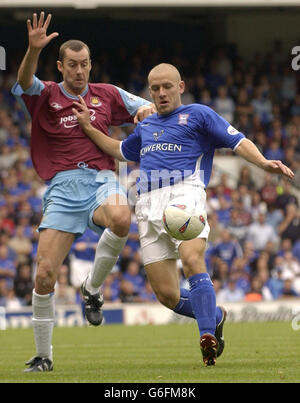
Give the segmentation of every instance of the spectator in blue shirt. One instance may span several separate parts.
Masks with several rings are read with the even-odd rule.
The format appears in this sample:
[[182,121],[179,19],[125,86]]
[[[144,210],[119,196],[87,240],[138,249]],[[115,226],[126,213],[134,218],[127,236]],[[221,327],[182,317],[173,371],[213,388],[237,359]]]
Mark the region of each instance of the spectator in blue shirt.
[[284,151],[281,147],[279,141],[275,139],[271,139],[269,147],[266,150],[264,154],[264,155],[266,159],[279,160],[284,160],[284,155],[285,157]]
[[210,70],[205,76],[205,78],[206,84],[211,93],[213,97],[217,96],[217,92],[218,88],[219,87],[225,84],[225,80],[217,71],[217,66],[215,61],[212,61],[210,66]]
[[8,249],[7,245],[3,244],[1,245],[0,246],[0,279],[2,279],[6,280],[6,283],[8,288],[12,288],[13,286],[14,280],[16,273],[16,271],[15,262],[8,257]]
[[1,275],[0,277],[0,307],[5,307],[6,305],[6,298],[8,290],[7,284],[5,278],[1,278]]
[[293,286],[293,282],[292,279],[286,279],[285,281],[284,279],[283,285],[282,292],[279,298],[297,297],[299,297],[300,296],[296,291]]
[[147,280],[144,287],[140,292],[140,297],[142,302],[153,302],[157,301],[156,297],[152,289],[150,282]]
[[145,280],[144,276],[140,274],[140,268],[138,263],[134,260],[133,260],[129,262],[127,269],[123,276],[123,279],[128,281],[133,284],[134,288],[134,292],[135,292],[139,294],[142,290],[145,285]]
[[300,239],[298,241],[297,240],[293,246],[293,247],[292,251],[294,256],[298,259],[298,260],[300,264]]
[[120,278],[119,273],[116,269],[116,271],[111,272],[106,278],[103,284],[103,296],[105,301],[114,302],[119,302]]
[[237,283],[235,279],[231,277],[230,276],[224,288],[220,290],[217,297],[217,301],[218,303],[225,302],[235,302],[242,301],[245,295],[244,291],[237,285]]
[[71,253],[70,267],[71,275],[71,283],[75,288],[79,288],[88,275],[93,266],[94,259],[95,255],[95,250],[99,239],[99,235],[92,231],[91,229],[87,228],[83,235],[76,239],[72,246]]
[[275,259],[275,261],[274,268],[272,269],[270,278],[269,279],[266,284],[266,285],[269,289],[274,299],[278,299],[280,295],[282,295],[284,280],[282,279],[283,267],[282,269],[283,262],[283,258],[279,256]]
[[226,226],[229,224],[231,216],[231,209],[230,202],[227,201],[225,197],[226,196],[220,196],[218,197],[219,203],[219,207],[216,212],[218,217],[219,222],[224,226]]
[[242,257],[242,250],[238,242],[232,238],[232,237],[228,230],[224,229],[221,234],[221,240],[216,246],[214,250],[213,255],[219,258],[223,261],[227,263],[229,270],[230,270],[233,262],[235,258],[240,257]]
[[262,92],[260,88],[256,88],[256,95],[252,101],[252,105],[254,109],[254,114],[258,116],[263,124],[266,125],[270,123],[272,119],[273,115],[272,114],[272,103],[269,98],[263,96]]
[[248,265],[247,259],[245,257],[239,258],[239,257],[235,259],[234,259],[230,276],[235,279],[236,283],[236,285],[246,293],[249,289],[250,285],[249,275],[250,269]]
[[137,223],[135,217],[135,215],[132,215],[132,217],[129,231],[128,238],[126,245],[130,246],[132,255],[135,252],[140,249],[140,245],[138,229]]

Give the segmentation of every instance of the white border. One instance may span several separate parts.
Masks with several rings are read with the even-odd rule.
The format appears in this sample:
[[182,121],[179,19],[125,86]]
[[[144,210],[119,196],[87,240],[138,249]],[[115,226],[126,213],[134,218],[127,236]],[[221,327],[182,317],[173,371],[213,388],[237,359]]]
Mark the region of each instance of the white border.
[[39,9],[42,7],[69,7],[81,9],[93,9],[99,7],[167,7],[224,7],[254,7],[291,6],[300,6],[300,0],[164,0],[163,2],[160,0],[88,0],[90,1],[82,0],[4,0],[0,0],[0,7],[8,7],[12,8],[19,7],[36,7]]

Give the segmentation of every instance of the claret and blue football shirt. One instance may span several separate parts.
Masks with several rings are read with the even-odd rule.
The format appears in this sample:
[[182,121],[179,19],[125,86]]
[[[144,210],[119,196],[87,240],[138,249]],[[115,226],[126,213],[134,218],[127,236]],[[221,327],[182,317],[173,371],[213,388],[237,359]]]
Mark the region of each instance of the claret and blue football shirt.
[[[41,178],[48,181],[59,172],[76,169],[80,166],[84,166],[98,170],[115,170],[114,158],[104,153],[88,138],[80,127],[76,117],[72,111],[74,101],[79,98],[67,92],[62,83],[40,80],[34,76],[33,83],[25,92],[17,82],[13,87],[12,92],[32,121],[31,142],[31,155],[34,167]],[[133,123],[135,114],[140,106],[150,103],[111,84],[95,83],[88,83],[81,95],[84,99],[90,112],[90,119],[95,127],[108,135],[110,126],[118,126],[128,123]]]
[[138,190],[143,193],[157,188],[174,184],[195,174],[199,174],[199,178],[203,188],[207,187],[210,179],[215,149],[222,148],[230,148],[234,150],[245,137],[213,110],[206,106],[198,104],[182,105],[169,114],[163,115],[153,114],[138,124],[135,130],[128,138],[121,142],[120,150],[125,160],[140,162],[140,177],[138,183]]

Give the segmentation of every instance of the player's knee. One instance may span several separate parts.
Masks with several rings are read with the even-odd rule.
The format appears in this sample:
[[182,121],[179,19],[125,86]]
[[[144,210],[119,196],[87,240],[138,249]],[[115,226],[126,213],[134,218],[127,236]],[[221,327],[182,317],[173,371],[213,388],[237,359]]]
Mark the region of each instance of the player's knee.
[[122,237],[128,235],[131,219],[131,214],[128,206],[124,206],[120,207],[118,206],[112,211],[110,215],[109,226],[112,231],[113,232],[117,235]]
[[204,254],[200,251],[194,251],[194,252],[181,257],[181,258],[185,273],[188,276],[195,274],[199,272],[205,271],[205,265]]
[[185,267],[189,267],[189,268],[193,267],[199,263],[200,259],[200,255],[197,253],[192,253],[188,255],[186,255],[181,257],[182,262]]
[[165,289],[156,290],[155,293],[157,298],[161,304],[162,304],[168,308],[173,310],[178,303],[179,299],[178,291],[177,293],[176,290],[169,289],[163,288]]
[[37,269],[37,273],[35,279],[35,289],[38,294],[44,294],[48,293],[53,292],[56,280],[56,278],[51,262],[45,259],[43,259],[39,261]]

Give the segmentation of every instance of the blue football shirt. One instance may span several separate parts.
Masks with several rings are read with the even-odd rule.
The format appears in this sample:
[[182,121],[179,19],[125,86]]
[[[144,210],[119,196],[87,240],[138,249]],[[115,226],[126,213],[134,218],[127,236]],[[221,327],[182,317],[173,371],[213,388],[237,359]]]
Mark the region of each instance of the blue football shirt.
[[202,185],[206,189],[210,179],[215,149],[222,148],[230,148],[234,150],[245,137],[242,133],[238,132],[234,127],[209,107],[199,104],[192,104],[188,105],[182,105],[169,114],[163,115],[153,114],[138,124],[135,130],[128,138],[121,142],[120,150],[125,160],[140,162],[140,177],[138,183],[138,190],[143,193],[160,187],[171,185],[194,174],[198,175]]

